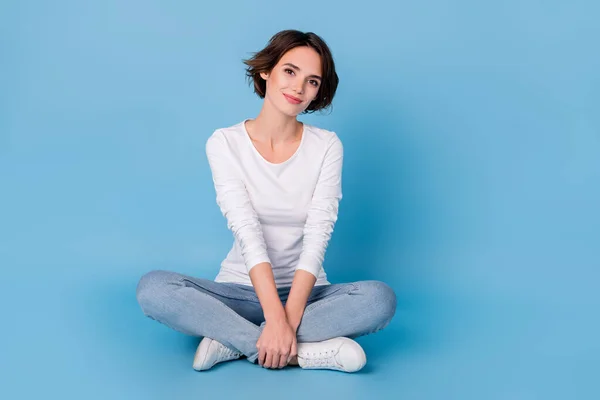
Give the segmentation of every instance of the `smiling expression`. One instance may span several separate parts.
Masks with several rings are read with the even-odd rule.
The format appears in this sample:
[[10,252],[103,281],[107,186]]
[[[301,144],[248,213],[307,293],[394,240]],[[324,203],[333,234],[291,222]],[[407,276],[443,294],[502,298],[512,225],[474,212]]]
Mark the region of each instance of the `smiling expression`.
[[315,50],[307,46],[300,46],[286,52],[279,61],[273,68],[270,73],[260,73],[261,77],[266,81],[266,98],[277,108],[282,112],[291,116],[296,116],[306,109],[317,96],[321,85],[322,77],[321,58]]

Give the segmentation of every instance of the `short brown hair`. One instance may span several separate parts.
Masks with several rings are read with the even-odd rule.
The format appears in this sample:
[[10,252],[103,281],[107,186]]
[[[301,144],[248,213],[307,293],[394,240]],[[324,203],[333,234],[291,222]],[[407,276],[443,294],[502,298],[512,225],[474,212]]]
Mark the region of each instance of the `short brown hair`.
[[284,30],[275,34],[269,41],[266,47],[253,55],[250,59],[242,60],[246,66],[246,75],[249,82],[253,82],[255,93],[261,98],[265,98],[266,88],[266,82],[259,74],[265,72],[269,73],[276,65],[286,52],[296,47],[303,46],[308,46],[315,50],[321,57],[321,61],[323,78],[316,97],[302,113],[310,113],[330,107],[338,85],[339,81],[331,51],[323,39],[314,33],[310,32],[305,33],[297,30]]

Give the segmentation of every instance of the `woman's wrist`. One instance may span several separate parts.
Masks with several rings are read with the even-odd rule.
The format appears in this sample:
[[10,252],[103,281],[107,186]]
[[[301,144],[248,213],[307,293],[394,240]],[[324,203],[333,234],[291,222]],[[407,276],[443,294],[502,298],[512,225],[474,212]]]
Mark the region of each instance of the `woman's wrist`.
[[285,311],[286,311],[286,315],[289,325],[296,331],[298,328],[302,319],[303,309],[300,309],[286,306]]
[[266,322],[271,322],[285,320],[287,321],[287,315],[285,310],[281,304],[274,304],[268,308],[263,308],[263,312]]

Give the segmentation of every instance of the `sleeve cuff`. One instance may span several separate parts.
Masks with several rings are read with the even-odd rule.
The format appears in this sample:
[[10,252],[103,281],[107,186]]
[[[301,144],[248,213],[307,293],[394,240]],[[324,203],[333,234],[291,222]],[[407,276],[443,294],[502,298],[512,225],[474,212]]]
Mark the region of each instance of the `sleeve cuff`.
[[320,264],[316,264],[304,263],[300,262],[296,268],[296,270],[303,270],[308,272],[315,276],[315,278],[318,278],[319,273],[321,269],[321,265]]
[[264,254],[257,255],[247,259],[245,263],[248,273],[249,273],[252,268],[257,265],[261,263],[267,262],[267,263],[271,264],[270,257],[269,259],[268,254],[264,253]]

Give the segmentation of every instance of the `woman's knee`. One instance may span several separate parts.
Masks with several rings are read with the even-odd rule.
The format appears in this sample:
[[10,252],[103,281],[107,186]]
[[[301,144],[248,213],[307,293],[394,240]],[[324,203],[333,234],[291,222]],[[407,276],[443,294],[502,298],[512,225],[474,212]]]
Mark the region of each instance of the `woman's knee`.
[[396,294],[392,288],[382,281],[371,280],[369,281],[362,281],[357,283],[359,287],[359,292],[364,296],[369,308],[373,312],[373,317],[377,319],[380,324],[385,326],[389,323],[395,314],[397,302]]
[[154,270],[143,275],[139,281],[136,290],[136,298],[144,313],[148,316],[151,312],[151,309],[156,305],[165,294],[171,284],[177,282],[178,274],[170,271]]

